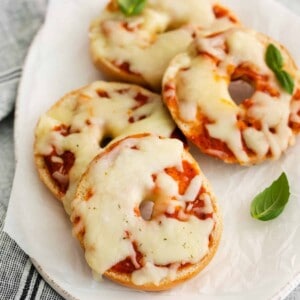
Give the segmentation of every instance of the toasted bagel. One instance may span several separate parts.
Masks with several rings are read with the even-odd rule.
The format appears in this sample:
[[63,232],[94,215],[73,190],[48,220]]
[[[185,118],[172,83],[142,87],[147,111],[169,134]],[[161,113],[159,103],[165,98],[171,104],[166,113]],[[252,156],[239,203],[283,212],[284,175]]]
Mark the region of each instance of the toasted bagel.
[[[266,64],[266,51],[270,44],[276,45],[283,58],[283,69],[294,79],[296,75],[297,68],[292,58],[286,49],[277,42],[267,36],[249,29],[236,28],[205,38],[198,36],[187,52],[180,54],[173,59],[165,74],[163,82],[163,98],[170,111],[173,118],[186,137],[191,141],[203,152],[229,163],[238,163],[244,165],[258,164],[268,159],[278,159],[287,148],[294,143],[295,138],[290,122],[292,96],[285,90],[277,79],[275,74]],[[230,83],[238,80],[247,81],[253,87],[253,94],[245,99],[240,103],[236,103],[229,92]],[[299,88],[295,86],[295,92]]]
[[35,135],[34,156],[37,169],[42,180],[55,196],[64,203],[65,210],[69,213],[70,209],[70,203],[74,197],[78,181],[88,164],[106,145],[109,141],[124,137],[129,134],[149,132],[169,137],[174,133],[176,126],[170,117],[168,111],[163,105],[160,96],[135,85],[103,82],[99,81],[68,94],[52,106],[40,119],[36,128]]
[[[92,161],[80,181],[72,207],[71,219],[73,226],[73,233],[84,249],[87,262],[95,273],[102,275],[122,285],[141,290],[156,291],[168,289],[198,274],[213,258],[221,238],[222,224],[215,197],[207,181],[196,162],[178,139],[163,138],[148,134],[129,136],[110,145]],[[152,208],[146,217],[141,206],[150,204]]]
[[232,12],[215,1],[199,0],[190,0],[186,1],[178,0],[157,0],[147,1],[145,8],[138,16],[127,17],[123,15],[118,6],[117,1],[111,0],[97,19],[92,22],[90,28],[90,49],[92,60],[97,67],[111,78],[146,86],[157,91],[161,89],[161,81],[165,70],[169,62],[175,55],[184,51],[191,42],[196,30],[206,35],[222,31],[240,24]]

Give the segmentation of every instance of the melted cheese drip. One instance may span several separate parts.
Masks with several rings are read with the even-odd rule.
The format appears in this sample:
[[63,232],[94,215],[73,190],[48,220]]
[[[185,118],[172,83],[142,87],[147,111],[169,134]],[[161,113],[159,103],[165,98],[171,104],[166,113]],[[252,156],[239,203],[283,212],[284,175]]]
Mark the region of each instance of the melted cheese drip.
[[211,197],[208,193],[204,193],[200,195],[200,199],[204,201],[204,207],[200,210],[204,213],[210,213],[213,209],[211,198]]
[[213,123],[206,126],[210,136],[225,142],[239,160],[243,161],[247,161],[247,156],[244,150],[240,137],[240,132],[236,124],[237,121],[236,116],[239,110],[239,109],[232,100],[228,91],[228,82],[226,78],[217,78],[217,73],[214,69],[214,64],[208,59],[198,57],[193,60],[190,70],[179,73],[177,80],[178,92],[178,98],[182,101],[179,103],[181,115],[185,120],[190,121],[196,119],[196,115],[199,107],[204,115],[208,117]]
[[248,128],[243,131],[243,137],[246,143],[249,148],[250,149],[258,155],[258,157],[263,158],[267,153],[269,149],[269,144],[263,132],[258,130],[254,128]]
[[[224,142],[233,153],[240,163],[248,164],[249,158],[243,147],[242,136],[247,146],[261,158],[265,156],[270,149],[273,158],[277,159],[286,148],[295,141],[291,130],[288,125],[291,97],[280,87],[271,70],[267,67],[264,59],[266,48],[269,41],[249,30],[239,29],[233,29],[227,33],[208,39],[200,39],[191,47],[190,54],[182,54],[177,56],[166,73],[164,80],[165,85],[169,81],[175,80],[178,99],[180,117],[187,123],[195,121],[198,111],[208,118],[211,123],[205,126],[210,136]],[[246,62],[261,74],[269,75],[269,85],[280,91],[279,97],[272,97],[266,93],[255,91],[251,98],[254,104],[247,111],[233,101],[228,91],[232,69]],[[245,115],[261,122],[262,126],[261,132],[253,128],[248,128],[241,132],[237,124],[238,115]],[[195,56],[195,47],[196,51],[208,53],[222,60],[217,67],[211,59],[201,55]],[[223,44],[228,46],[228,55],[224,51]],[[208,152],[215,153],[215,149],[207,149]],[[178,71],[185,68],[188,68],[184,71]]]
[[[53,145],[59,155],[66,151],[71,151],[75,156],[75,162],[69,173],[69,186],[67,192],[63,198],[64,205],[67,212],[70,213],[70,203],[74,197],[78,181],[84,171],[89,163],[101,150],[99,143],[105,136],[109,136],[115,139],[119,139],[130,134],[149,132],[169,137],[175,128],[173,121],[171,120],[158,95],[150,93],[143,89],[132,88],[128,85],[120,84],[112,84],[101,82],[96,82],[91,85],[81,90],[78,94],[74,94],[55,106],[40,119],[36,132],[36,154],[45,155],[49,155],[52,151]],[[149,97],[149,102],[137,109],[133,113],[132,109],[137,103],[134,98],[138,90]],[[56,131],[53,131],[53,128],[62,124],[70,126],[72,134],[65,136]],[[105,90],[109,95],[111,99],[103,98],[100,99],[96,92],[98,90]],[[120,94],[115,90],[129,88],[128,92]],[[133,123],[129,123],[129,117],[131,113],[136,121]],[[146,116],[146,118],[139,120],[142,116]],[[90,125],[85,122],[89,119]]]
[[[135,252],[131,243],[135,241],[146,262],[144,266],[132,274],[132,279],[136,285],[151,282],[158,284],[164,278],[174,278],[174,270],[160,267],[168,264],[197,263],[208,253],[209,236],[214,227],[214,219],[201,220],[193,216],[189,216],[186,222],[171,218],[167,218],[163,213],[148,221],[135,215],[134,210],[143,200],[151,198],[154,203],[164,200],[152,193],[155,186],[151,174],[164,174],[165,168],[174,166],[181,170],[182,166],[183,145],[180,141],[173,139],[162,139],[152,136],[148,136],[140,139],[129,138],[122,142],[112,151],[91,165],[83,183],[86,188],[93,187],[95,192],[88,202],[78,198],[73,201],[73,216],[80,216],[85,226],[84,244],[86,249],[85,256],[92,269],[101,274],[125,258],[134,256]],[[161,175],[159,188],[164,188],[163,194],[179,200],[180,196],[169,181],[171,177],[167,178]],[[130,233],[130,238],[124,238],[125,231]]]
[[[266,94],[261,92],[256,92],[252,98],[255,102],[255,105],[251,107],[248,111],[249,116],[252,116],[262,121],[262,132],[264,133],[265,139],[261,144],[259,151],[263,151],[266,147],[264,142],[267,142],[274,158],[277,159],[281,154],[290,144],[294,142],[294,137],[290,128],[288,125],[288,121],[290,112],[289,104],[290,106],[291,97],[286,93],[282,93],[280,99],[273,101],[275,99]],[[255,133],[250,139],[252,144],[257,136]],[[273,130],[276,133],[272,133]]]
[[144,267],[138,270],[133,272],[131,278],[134,284],[138,285],[142,285],[144,284],[153,282],[155,285],[159,285],[159,284],[161,280],[168,277],[169,271],[170,273],[169,268],[165,267],[158,267],[149,262],[147,262]]
[[267,66],[265,62],[265,57],[266,45],[263,43],[261,43],[256,35],[250,32],[241,30],[233,30],[231,34],[230,33],[226,39],[226,42],[229,48],[229,56],[227,56],[228,62],[224,62],[227,64],[231,63],[237,66],[243,62],[250,62],[256,66],[261,73],[266,74],[270,74],[270,70]]
[[196,175],[191,181],[185,192],[182,196],[180,200],[183,201],[193,201],[197,196],[201,188],[202,184],[202,179],[200,175]]
[[[99,19],[94,21],[91,27],[90,33],[91,47],[95,57],[102,57],[119,65],[125,62],[129,63],[131,71],[142,76],[150,85],[156,88],[160,88],[162,77],[166,68],[173,57],[177,54],[185,51],[192,40],[190,28],[201,28],[203,34],[207,34],[216,32],[227,29],[235,25],[226,18],[216,19],[213,12],[213,5],[215,1],[199,0],[190,0],[186,1],[178,0],[152,0],[147,2],[146,7],[138,17],[125,18],[118,12],[111,13],[105,10]],[[134,30],[127,30],[123,25],[124,20],[130,29],[135,28]]]

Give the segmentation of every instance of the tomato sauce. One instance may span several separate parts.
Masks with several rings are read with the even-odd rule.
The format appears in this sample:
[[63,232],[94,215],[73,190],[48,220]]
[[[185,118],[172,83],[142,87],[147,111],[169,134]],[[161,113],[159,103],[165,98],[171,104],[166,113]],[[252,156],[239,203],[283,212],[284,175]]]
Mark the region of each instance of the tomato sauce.
[[100,89],[96,91],[99,96],[99,97],[104,98],[110,98],[110,97],[106,91],[102,90],[101,91]]
[[60,134],[64,136],[68,136],[70,133],[70,131],[71,127],[69,126],[64,125],[66,124],[63,124],[55,126],[53,130],[59,132]]
[[143,255],[138,249],[137,244],[138,243],[134,242],[132,244],[136,254],[136,260],[140,267],[138,268],[136,267],[132,261],[131,257],[128,257],[116,264],[109,270],[120,273],[130,274],[143,266]]
[[[51,154],[43,157],[47,168],[49,172],[51,175],[56,172],[58,172],[62,174],[63,175],[67,175],[74,164],[75,160],[75,158],[74,154],[70,151],[65,151],[62,155],[58,155],[54,149]],[[58,181],[57,179],[52,176],[52,178],[55,182],[59,188],[61,192],[65,194],[68,188],[69,184],[69,180],[65,182]],[[63,163],[57,162],[53,162],[52,159],[53,155],[62,159]]]
[[134,98],[139,104],[138,103],[138,107],[140,107],[144,105],[148,102],[149,98],[148,96],[143,94],[140,92],[138,92]]
[[165,171],[168,175],[172,177],[174,180],[178,182],[179,188],[179,194],[183,195],[184,194],[192,179],[194,177],[197,175],[197,172],[193,166],[187,161],[183,161],[183,171],[179,171],[176,167],[166,168]]
[[130,63],[128,62],[124,62],[119,64],[115,62],[112,62],[114,65],[118,67],[118,68],[126,73],[134,75],[136,75],[140,76],[140,74],[131,70],[130,67]]
[[218,157],[223,158],[234,157],[233,153],[232,152],[228,147],[226,143],[218,139],[216,139],[210,136],[208,131],[206,127],[206,125],[212,123],[205,118],[203,118],[202,123],[202,130],[199,131],[201,132],[193,135],[189,138],[205,152],[207,151],[205,150],[215,150],[219,153]]
[[236,80],[241,79],[254,85],[254,87],[256,91],[260,91],[264,93],[268,93],[271,97],[279,97],[280,93],[277,89],[273,88],[269,83],[269,77],[270,76],[257,73],[253,68],[248,65],[244,64],[240,65],[234,69],[233,74],[231,74],[231,79],[232,81]]
[[230,13],[227,9],[223,7],[218,5],[214,5],[213,10],[214,14],[217,19],[221,18],[226,17],[232,22],[234,23],[238,23],[238,20],[232,15]]

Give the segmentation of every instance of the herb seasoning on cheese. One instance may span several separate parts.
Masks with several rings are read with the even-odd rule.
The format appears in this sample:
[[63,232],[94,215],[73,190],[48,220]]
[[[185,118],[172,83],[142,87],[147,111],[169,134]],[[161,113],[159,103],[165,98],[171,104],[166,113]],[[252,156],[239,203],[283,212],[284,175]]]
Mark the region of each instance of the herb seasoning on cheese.
[[[123,284],[142,289],[164,289],[192,276],[199,272],[208,262],[212,257],[220,237],[220,222],[214,197],[205,178],[193,158],[184,148],[182,142],[176,139],[161,138],[153,135],[140,135],[128,137],[111,145],[91,163],[87,171],[80,182],[76,198],[73,202],[72,219],[74,227],[73,231],[83,245],[87,262],[95,272],[106,276]],[[144,219],[140,209],[141,205],[145,200],[153,203],[150,219]]]

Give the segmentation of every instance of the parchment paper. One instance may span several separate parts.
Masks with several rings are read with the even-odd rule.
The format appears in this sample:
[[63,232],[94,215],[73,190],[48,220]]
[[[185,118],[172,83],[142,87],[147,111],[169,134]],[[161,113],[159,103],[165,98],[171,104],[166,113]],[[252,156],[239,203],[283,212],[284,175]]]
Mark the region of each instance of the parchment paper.
[[[267,299],[282,294],[288,284],[293,285],[299,277],[300,269],[300,137],[294,147],[290,148],[279,161],[266,163],[249,168],[238,166],[231,166],[193,151],[198,160],[203,171],[210,181],[218,198],[224,220],[224,232],[218,252],[209,266],[197,277],[171,291],[160,293],[144,293],[132,291],[106,281],[98,282],[93,279],[91,272],[84,261],[83,254],[78,242],[71,236],[71,226],[61,206],[39,180],[33,161],[33,141],[34,129],[39,116],[58,99],[67,92],[102,77],[94,68],[89,58],[87,33],[90,20],[98,14],[105,1],[97,0],[51,0],[46,22],[32,48],[28,57],[20,90],[17,108],[15,134],[17,166],[5,227],[5,231],[17,242],[26,253],[34,259],[53,281],[73,296],[83,299],[151,299],[174,299],[183,295],[188,299]],[[225,0],[222,2],[234,10],[245,25],[268,34],[286,46],[294,56],[296,62],[300,65],[300,18],[272,0]],[[249,212],[250,204],[253,197],[280,175],[283,170],[287,173],[290,183],[292,196],[282,216],[270,222],[260,222],[251,218]]]

